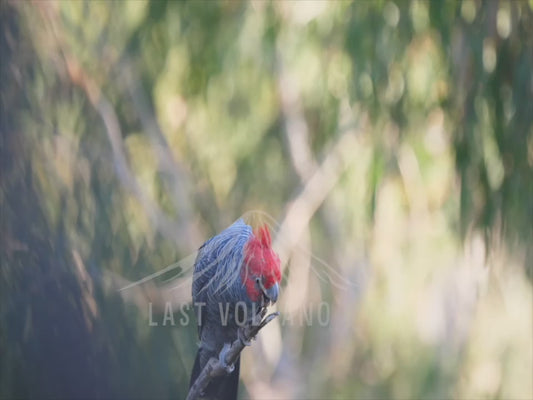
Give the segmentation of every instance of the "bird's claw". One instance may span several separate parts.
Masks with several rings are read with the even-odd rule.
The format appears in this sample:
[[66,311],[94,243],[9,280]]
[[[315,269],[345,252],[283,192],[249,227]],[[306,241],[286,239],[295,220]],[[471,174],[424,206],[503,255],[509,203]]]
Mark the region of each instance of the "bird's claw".
[[221,366],[225,369],[226,373],[230,374],[234,370],[235,366],[232,364],[228,364],[226,361],[226,356],[231,346],[229,343],[225,343],[219,354],[219,361]]
[[251,346],[251,340],[246,338],[241,328],[240,330],[239,328],[238,333],[238,337],[242,344],[246,346]]

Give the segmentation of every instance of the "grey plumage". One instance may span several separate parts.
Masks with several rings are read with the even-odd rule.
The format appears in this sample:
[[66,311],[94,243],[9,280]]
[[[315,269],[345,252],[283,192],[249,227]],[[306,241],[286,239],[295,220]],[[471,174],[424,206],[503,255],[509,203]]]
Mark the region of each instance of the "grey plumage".
[[[208,240],[199,250],[195,264],[192,289],[193,299],[197,314],[200,341],[200,345],[191,377],[191,386],[211,357],[218,357],[220,351],[225,343],[230,343],[236,339],[238,334],[238,326],[235,320],[235,304],[240,301],[245,304],[248,310],[252,310],[252,304],[246,293],[240,274],[242,264],[244,260],[244,252],[245,246],[252,236],[252,228],[240,219],[218,235]],[[236,399],[239,373],[239,360],[235,366],[235,370],[228,376],[214,379],[208,386],[206,390],[206,396],[210,398],[225,399]],[[222,321],[227,315],[227,321]]]

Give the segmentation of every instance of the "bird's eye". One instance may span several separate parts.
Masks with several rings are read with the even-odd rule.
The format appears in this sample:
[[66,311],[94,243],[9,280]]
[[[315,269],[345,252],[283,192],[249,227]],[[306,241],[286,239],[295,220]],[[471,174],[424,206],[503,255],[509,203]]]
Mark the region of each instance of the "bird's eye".
[[258,283],[258,285],[261,281],[261,280],[258,276],[256,279],[256,283]]

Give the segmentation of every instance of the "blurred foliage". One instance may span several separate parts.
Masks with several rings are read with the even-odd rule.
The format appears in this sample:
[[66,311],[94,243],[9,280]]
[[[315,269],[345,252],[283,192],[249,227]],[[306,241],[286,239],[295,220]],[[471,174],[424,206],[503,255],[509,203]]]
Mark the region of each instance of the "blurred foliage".
[[[147,307],[137,307],[105,283],[110,275],[137,280],[185,256],[248,210],[260,209],[281,220],[299,212],[311,212],[312,218],[286,255],[285,289],[278,307],[289,323],[274,323],[244,355],[241,396],[256,398],[533,398],[533,348],[533,25],[531,1],[457,1],[253,2],[135,1],[20,2],[1,0],[1,163],[0,398],[184,398],[196,347],[195,324],[172,327],[148,324]],[[308,306],[315,310],[321,300],[332,306],[329,326],[297,324]],[[317,170],[330,180],[321,184],[325,197],[296,210]],[[340,288],[319,277],[329,269],[357,283],[355,288]],[[325,261],[310,260],[308,251]]]

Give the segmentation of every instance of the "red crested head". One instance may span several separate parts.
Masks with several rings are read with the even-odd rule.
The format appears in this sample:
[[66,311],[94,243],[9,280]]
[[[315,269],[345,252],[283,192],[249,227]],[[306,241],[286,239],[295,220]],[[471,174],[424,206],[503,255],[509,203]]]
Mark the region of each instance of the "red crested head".
[[263,294],[266,301],[274,303],[277,299],[281,277],[280,260],[278,256],[273,250],[271,246],[271,238],[269,230],[267,226],[262,226],[252,235],[245,247],[244,254],[244,261],[241,272],[241,277],[245,285],[248,296],[254,302],[259,300]]

